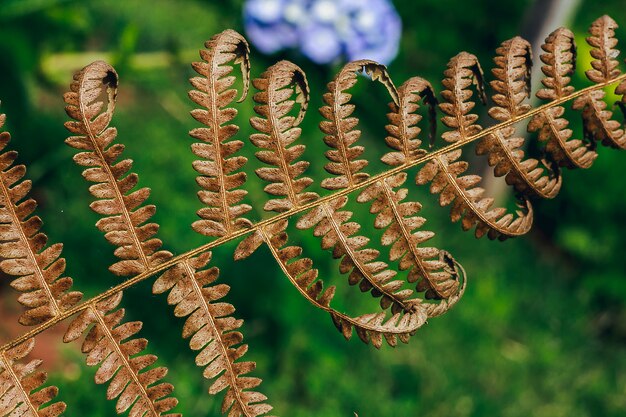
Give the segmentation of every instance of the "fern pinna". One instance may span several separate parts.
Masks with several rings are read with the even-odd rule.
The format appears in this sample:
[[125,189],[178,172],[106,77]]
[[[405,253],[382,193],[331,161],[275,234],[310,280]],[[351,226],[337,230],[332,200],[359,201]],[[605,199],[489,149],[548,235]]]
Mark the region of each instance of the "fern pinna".
[[[218,281],[221,275],[211,250],[227,241],[241,239],[234,253],[235,260],[244,260],[264,244],[297,293],[328,314],[345,338],[354,335],[378,348],[408,341],[428,319],[444,314],[461,299],[468,281],[463,267],[447,250],[429,244],[434,235],[421,215],[422,203],[412,200],[410,183],[429,184],[442,206],[451,206],[450,219],[480,237],[503,240],[527,233],[533,222],[533,198],[555,198],[562,186],[563,168],[589,168],[596,158],[598,144],[620,149],[626,148],[626,131],[606,105],[604,88],[614,85],[622,108],[626,105],[626,76],[619,71],[615,21],[604,15],[590,27],[591,67],[586,73],[592,85],[577,92],[569,83],[576,64],[576,47],[573,33],[561,27],[549,35],[542,47],[543,86],[535,95],[545,103],[533,108],[529,102],[532,53],[529,43],[518,36],[500,45],[489,84],[476,57],[464,51],[451,59],[445,71],[440,99],[430,82],[415,76],[396,88],[385,66],[369,60],[350,62],[341,69],[324,94],[320,137],[328,145],[326,171],[331,175],[319,181],[323,196],[309,189],[316,182],[309,175],[300,125],[306,114],[311,94],[304,71],[289,61],[279,61],[251,82],[249,48],[245,38],[229,29],[207,41],[194,70],[189,97],[198,107],[190,113],[200,125],[188,132],[197,141],[191,145],[202,207],[191,229],[211,239],[203,245],[176,256],[164,249],[154,220],[155,206],[147,203],[149,188],[140,188],[130,159],[122,159],[124,145],[115,142],[118,131],[111,125],[119,77],[110,64],[95,62],[76,73],[65,98],[70,136],[65,142],[79,151],[74,158],[90,185],[91,209],[103,217],[95,224],[114,247],[117,260],[109,270],[127,280],[84,302],[65,271],[61,244],[48,245],[34,199],[27,197],[31,187],[24,165],[13,165],[18,153],[6,149],[10,136],[0,132],[0,270],[13,277],[10,285],[21,293],[17,300],[26,308],[18,321],[34,328],[0,347],[0,415],[58,416],[66,409],[55,386],[44,387],[46,378],[38,360],[25,361],[41,331],[72,317],[63,341],[83,340],[81,347],[88,365],[98,367],[95,383],[108,383],[106,398],[116,401],[116,411],[134,416],[176,415],[175,387],[164,381],[168,368],[157,364],[157,356],[145,353],[148,341],[138,336],[142,322],[124,322],[125,310],[119,307],[125,289],[160,273],[152,288],[154,294],[166,293],[176,316],[185,318],[181,335],[186,338],[212,394],[223,393],[222,413],[229,416],[263,417],[273,409],[259,389],[262,380],[251,375],[257,364],[243,359],[249,347],[243,343],[242,320],[235,318],[235,307],[225,300],[231,287]],[[390,96],[386,143],[392,149],[380,157],[388,169],[375,175],[369,174],[350,92],[362,73],[383,85]],[[379,299],[380,308],[358,316],[334,308],[335,286],[325,284],[304,248],[291,242],[287,233],[291,219],[299,234],[309,229],[338,262],[339,273],[347,276],[348,284]],[[494,199],[486,195],[479,176],[467,174],[469,163],[462,159],[462,147],[477,140],[477,150],[516,193],[517,209],[494,208]],[[247,159],[240,152],[244,146],[253,146],[262,165],[254,173],[266,183],[265,220],[246,218],[253,207],[246,203]],[[232,120],[237,116],[234,66],[239,65],[244,90],[237,102],[242,103],[252,82],[256,115],[249,120],[256,132],[246,142]],[[373,226],[382,232],[379,244],[372,244],[365,225],[356,221],[350,203],[367,204]],[[582,139],[575,138],[564,111],[568,100],[583,118]],[[527,131],[538,138],[537,155],[527,156],[526,139],[514,127],[527,120]],[[489,105],[488,114],[497,123],[485,128],[477,119],[476,98]],[[435,149],[437,111],[446,130],[442,135],[443,146]],[[422,141],[423,112],[428,113],[428,144]],[[415,180],[405,171],[420,164]],[[493,89],[490,102],[486,90],[487,84]]]

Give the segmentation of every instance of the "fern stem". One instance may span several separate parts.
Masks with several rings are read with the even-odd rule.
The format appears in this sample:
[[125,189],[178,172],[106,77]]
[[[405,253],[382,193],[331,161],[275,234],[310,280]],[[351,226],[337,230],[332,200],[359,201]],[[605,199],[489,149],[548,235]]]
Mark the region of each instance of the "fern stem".
[[[222,174],[217,176],[219,180],[219,184],[220,202],[224,219],[224,226],[226,229],[226,235],[231,234],[233,229],[231,217],[228,204],[227,203],[227,192],[225,184],[225,179],[226,173],[223,165],[224,161],[222,157],[221,142],[219,133],[221,125],[217,119],[218,117],[218,107],[214,93],[209,95],[211,110],[210,130],[213,135],[213,145],[215,149],[215,155],[217,156],[214,160],[217,166],[217,171]],[[207,84],[207,91],[215,91],[214,82],[213,77],[205,77]],[[213,70],[216,70],[215,65]]]
[[415,166],[422,164],[447,153],[460,148],[468,144],[504,128],[530,118],[549,109],[589,93],[626,80],[626,73],[605,82],[592,85],[532,109],[526,113],[484,129],[476,134],[465,138],[413,160],[371,177],[351,187],[337,191],[311,202],[278,214],[270,218],[257,222],[249,228],[238,230],[227,236],[221,237],[196,248],[174,257],[167,261],[151,267],[144,272],[133,277],[104,292],[65,311],[0,347],[0,354],[51,327],[73,315],[92,307],[97,303],[146,279],[175,265],[207,251],[228,241],[236,239],[254,231],[261,230],[266,227],[277,222],[329,202],[337,198],[367,187]]
[[[328,305],[324,305],[311,295],[297,283],[296,278],[287,268],[284,262],[283,263],[277,249],[271,244],[271,236],[264,227],[260,229],[264,242],[270,251],[274,259],[285,275],[302,296],[314,306],[348,323],[355,328],[360,328],[366,331],[376,331],[375,326],[370,326],[364,323],[359,323],[356,319],[338,311]],[[396,335],[408,333],[406,329],[399,330],[397,329],[390,329],[386,333]],[[409,331],[416,331],[424,323],[420,323]]]

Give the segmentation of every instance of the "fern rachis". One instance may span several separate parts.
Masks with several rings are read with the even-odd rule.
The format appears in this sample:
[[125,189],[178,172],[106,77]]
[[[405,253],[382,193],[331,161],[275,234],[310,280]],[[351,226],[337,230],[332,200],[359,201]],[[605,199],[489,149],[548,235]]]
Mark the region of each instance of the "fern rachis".
[[[23,323],[37,326],[0,348],[0,382],[10,413],[12,404],[36,413],[60,414],[65,406],[60,402],[47,406],[57,394],[54,387],[32,392],[37,387],[25,384],[18,363],[32,347],[32,336],[74,315],[64,339],[71,341],[88,332],[82,346],[89,365],[98,365],[97,383],[110,382],[106,398],[117,399],[117,411],[159,416],[177,405],[170,384],[159,382],[166,374],[164,366],[145,370],[157,358],[142,353],[148,341],[133,337],[142,325],[136,322],[122,323],[124,309],[117,309],[123,290],[161,272],[153,287],[153,294],[167,292],[176,316],[186,317],[182,337],[187,337],[206,378],[211,381],[210,394],[226,391],[221,411],[230,416],[262,416],[272,410],[264,395],[254,390],[262,381],[248,375],[256,364],[241,359],[247,350],[233,306],[223,300],[230,287],[216,282],[220,271],[211,264],[211,249],[231,240],[243,238],[235,252],[235,259],[245,259],[263,244],[300,295],[328,314],[347,339],[355,332],[365,343],[396,345],[398,340],[406,343],[428,319],[443,314],[456,304],[465,291],[466,275],[460,264],[445,250],[423,246],[434,234],[422,229],[421,204],[410,200],[410,189],[406,186],[406,169],[423,164],[415,180],[419,184],[431,183],[431,192],[439,194],[440,205],[452,205],[451,218],[467,229],[476,228],[476,235],[503,239],[527,233],[532,224],[533,210],[529,197],[554,197],[562,181],[557,166],[587,168],[596,157],[595,142],[622,149],[625,135],[604,104],[601,88],[619,83],[617,92],[626,92],[626,76],[617,69],[613,20],[602,16],[591,27],[592,69],[587,75],[594,85],[576,92],[568,83],[576,59],[572,33],[564,29],[555,30],[544,43],[544,87],[536,94],[548,102],[534,109],[525,104],[525,67],[530,67],[530,51],[518,37],[498,51],[491,114],[499,123],[484,130],[477,122],[471,85],[484,97],[482,72],[475,56],[464,52],[452,59],[446,72],[440,107],[447,130],[442,136],[447,146],[432,150],[437,96],[429,82],[415,77],[396,89],[385,67],[370,60],[347,64],[328,86],[320,127],[328,146],[326,170],[332,175],[319,183],[330,192],[321,196],[306,190],[315,180],[304,175],[309,162],[301,159],[305,147],[298,142],[310,95],[305,73],[291,62],[278,62],[254,81],[257,116],[250,121],[257,131],[250,139],[265,166],[257,171],[270,197],[265,206],[271,217],[255,222],[243,217],[250,209],[243,201],[247,159],[234,154],[248,144],[235,139],[234,111],[233,65],[241,65],[245,97],[248,86],[249,57],[246,39],[229,30],[211,39],[194,67],[200,76],[192,79],[191,99],[199,106],[191,115],[205,126],[189,132],[201,142],[192,145],[203,207],[192,229],[214,240],[177,256],[161,248],[157,224],[150,221],[156,207],[145,204],[150,189],[139,187],[129,159],[119,161],[124,145],[113,144],[118,132],[111,126],[118,76],[110,65],[98,61],[77,73],[65,100],[71,121],[66,124],[72,135],[66,143],[82,152],[74,156],[91,185],[92,209],[104,217],[97,224],[119,259],[110,271],[130,278],[107,291],[79,304],[81,293],[70,291],[71,279],[62,277],[65,264],[58,244],[45,248],[46,236],[40,233],[41,220],[32,214],[36,203],[25,198],[31,183],[22,180],[24,167],[11,167],[16,153],[6,152],[1,157],[0,250],[4,259],[0,267],[17,277],[12,286],[28,294],[20,299],[28,308]],[[380,159],[392,168],[371,177],[366,166],[349,89],[362,71],[384,84],[392,100],[386,143],[393,149]],[[349,274],[349,282],[381,298],[379,310],[355,317],[331,307],[336,287],[325,285],[302,247],[288,243],[287,226],[295,217],[297,229],[311,229],[340,262],[340,272]],[[491,207],[493,202],[478,185],[480,177],[464,174],[469,164],[460,159],[463,145],[481,139],[480,151],[520,194],[520,209],[513,213]],[[362,225],[352,221],[347,204],[352,196],[357,203],[369,205],[375,227],[383,229],[381,245],[390,249],[385,255],[366,246],[369,240]],[[522,142],[512,136],[512,125],[530,119],[528,130],[538,134],[545,147],[544,161],[523,159]],[[572,139],[563,105],[573,99],[585,122],[585,141]],[[428,105],[432,146],[422,147],[419,108],[421,100]],[[417,286],[409,291],[395,269],[407,272],[406,282]],[[9,137],[1,133],[3,148]]]

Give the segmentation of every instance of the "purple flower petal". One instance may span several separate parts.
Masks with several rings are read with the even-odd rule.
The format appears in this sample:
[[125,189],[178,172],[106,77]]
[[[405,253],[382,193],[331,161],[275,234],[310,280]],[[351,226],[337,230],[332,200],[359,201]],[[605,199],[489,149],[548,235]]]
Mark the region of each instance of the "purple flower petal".
[[[351,37],[348,41],[346,47],[346,51],[349,59],[352,60],[365,58],[375,60],[386,65],[397,55],[401,34],[401,21],[395,12],[384,16],[377,16],[376,29],[373,33],[363,34]],[[369,17],[366,17],[362,23],[370,24]]]
[[301,24],[305,24],[309,19],[307,7],[306,3],[303,1],[288,1],[285,7],[284,12],[284,20],[288,23],[296,26]]
[[282,23],[270,26],[262,25],[254,21],[247,21],[244,25],[247,37],[253,42],[254,46],[264,53],[269,54],[286,48],[295,47],[298,41],[298,35],[296,29],[290,25]]
[[311,17],[316,21],[322,23],[330,24],[334,22],[337,18],[339,16],[340,10],[338,6],[335,1],[331,0],[319,0],[314,2],[310,9]]
[[392,3],[387,0],[247,0],[244,9],[244,22],[247,34],[252,43],[262,52],[269,53],[283,49],[298,46],[304,54],[316,63],[330,63],[343,55],[352,60],[364,58],[372,59],[386,64],[396,56],[401,34],[401,21]]
[[302,52],[313,61],[320,64],[329,63],[339,57],[342,51],[341,43],[336,33],[331,27],[318,25],[310,25],[300,33],[300,44]]
[[283,11],[285,4],[285,0],[249,0],[244,7],[244,15],[261,23],[266,24],[277,23],[283,16]]

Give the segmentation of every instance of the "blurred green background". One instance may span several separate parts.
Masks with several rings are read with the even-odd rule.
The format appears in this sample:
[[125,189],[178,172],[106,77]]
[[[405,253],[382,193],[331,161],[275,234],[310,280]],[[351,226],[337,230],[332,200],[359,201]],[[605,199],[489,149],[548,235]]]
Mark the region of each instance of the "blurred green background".
[[[626,187],[623,172],[626,154],[600,148],[598,160],[589,171],[565,171],[563,188],[556,200],[535,203],[535,226],[529,236],[500,243],[475,238],[447,220],[448,209],[441,209],[426,188],[411,187],[411,197],[423,203],[428,229],[437,232],[436,244],[454,254],[469,273],[469,285],[463,300],[444,317],[433,319],[405,345],[378,351],[355,338],[346,343],[326,314],[316,310],[297,294],[264,248],[245,262],[232,262],[233,243],[216,249],[213,260],[222,270],[221,279],[233,287],[228,300],[236,306],[250,350],[248,358],[258,362],[256,375],[264,379],[261,389],[280,416],[425,416],[533,416],[537,417],[622,416],[626,414],[626,228]],[[144,186],[150,186],[165,247],[179,254],[207,241],[189,228],[199,206],[187,131],[199,125],[187,114],[193,105],[186,97],[192,62],[206,39],[228,27],[242,31],[242,1],[163,0],[139,1],[0,0],[0,100],[21,162],[26,162],[51,242],[64,242],[69,275],[75,278],[75,288],[92,296],[120,282],[106,270],[113,260],[112,249],[93,225],[98,217],[87,208],[91,198],[66,145],[62,93],[67,90],[73,72],[96,59],[106,59],[116,66],[122,80],[115,123]],[[588,85],[583,72],[590,67],[584,40],[587,26],[603,13],[626,25],[626,5],[623,0],[567,2],[431,0],[394,1],[404,25],[400,54],[388,68],[397,86],[414,74],[430,79],[437,90],[447,60],[462,49],[478,55],[487,73],[498,43],[521,33],[534,34],[547,19],[546,5],[558,4],[570,17],[561,21],[575,32],[581,58],[573,81],[577,87]],[[150,295],[151,279],[125,292],[128,320],[144,320],[143,335],[151,340],[150,348],[170,370],[167,380],[176,386],[175,395],[181,400],[177,410],[189,416],[218,416],[221,399],[206,395],[207,384],[180,334],[182,321],[174,318],[163,296]],[[78,345],[63,346],[60,342],[61,327],[39,336],[39,352],[71,415],[115,416],[114,404],[105,401],[105,389],[92,383],[94,370],[86,367]],[[291,59],[306,70],[313,93],[301,141],[309,146],[304,157],[311,161],[311,176],[323,179],[324,147],[318,128],[322,92],[338,67],[317,67],[293,51],[265,57],[252,49],[253,77],[280,58]],[[336,306],[351,312],[372,311],[377,301],[349,286],[328,253],[321,252],[317,238],[307,231],[291,237],[305,248],[326,281],[342,286]],[[354,93],[370,160],[384,153],[385,91],[379,86],[368,86],[364,80]],[[5,277],[1,289],[2,343],[22,331],[14,324],[20,309]],[[250,203],[255,207],[251,218],[264,218],[261,180],[249,174]],[[247,120],[253,113],[249,97],[237,117],[243,139],[251,132]],[[364,223],[363,231],[377,239],[366,207],[354,206],[355,216]],[[471,158],[478,173],[485,169],[485,159]],[[571,114],[576,136],[582,134],[577,115]],[[626,30],[618,29],[617,38],[626,42]],[[373,174],[382,167],[372,163]]]

